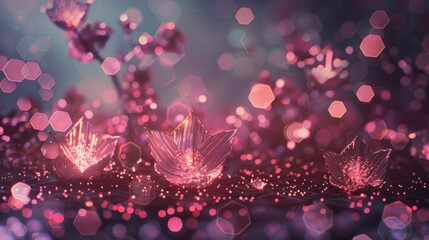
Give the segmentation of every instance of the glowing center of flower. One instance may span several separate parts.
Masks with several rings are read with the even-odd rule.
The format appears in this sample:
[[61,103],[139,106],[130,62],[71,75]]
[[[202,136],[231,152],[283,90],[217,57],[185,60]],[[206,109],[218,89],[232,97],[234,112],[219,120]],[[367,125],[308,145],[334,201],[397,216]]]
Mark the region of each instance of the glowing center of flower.
[[71,156],[68,156],[78,168],[81,172],[85,171],[88,167],[97,163],[99,161],[93,156],[95,155],[95,151],[93,147],[84,145],[85,144],[79,143],[78,145],[70,147],[70,152]]
[[366,186],[368,183],[368,178],[370,175],[370,168],[367,163],[363,161],[361,157],[356,158],[358,159],[353,159],[345,165],[342,171],[344,176],[348,178],[347,180],[350,190],[355,190],[362,187]]
[[64,21],[68,27],[73,27],[75,28],[79,26],[82,19],[85,13],[79,10],[75,10],[71,9],[70,10],[64,11],[63,12],[61,15]]
[[187,174],[195,175],[199,175],[201,170],[202,162],[202,155],[197,151],[192,150],[194,149],[187,149],[183,155],[179,160],[181,162],[180,166],[183,172]]

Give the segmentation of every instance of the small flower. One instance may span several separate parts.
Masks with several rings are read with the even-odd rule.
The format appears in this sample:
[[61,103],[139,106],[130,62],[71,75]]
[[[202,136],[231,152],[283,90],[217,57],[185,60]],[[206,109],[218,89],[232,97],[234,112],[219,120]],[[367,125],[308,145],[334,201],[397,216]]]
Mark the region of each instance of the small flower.
[[54,165],[55,169],[59,175],[65,178],[90,177],[96,176],[100,174],[113,156],[118,139],[119,137],[107,135],[102,136],[98,134],[86,118],[81,118],[72,128],[65,137],[53,133],[51,134],[54,140],[58,145],[62,152],[63,158],[54,160]]
[[387,168],[387,164],[391,149],[386,149],[378,151],[374,153],[364,141],[360,137],[356,137],[340,154],[325,151],[323,154],[327,170],[331,174],[329,179],[331,184],[344,190],[348,193],[350,193],[368,186],[377,187],[382,186]]
[[90,4],[81,3],[76,0],[53,0],[52,4],[52,8],[46,9],[46,14],[52,22],[62,29],[65,30],[70,30],[77,29],[81,24],[85,18]]
[[190,114],[171,134],[167,134],[157,131],[148,130],[148,141],[151,153],[155,160],[155,170],[160,174],[164,175],[168,181],[175,185],[190,187],[202,187],[211,183],[214,179],[218,177],[223,168],[223,164],[231,150],[232,142],[236,130],[222,131],[213,135],[205,128],[194,114]]
[[257,177],[256,179],[252,179],[250,183],[250,187],[251,186],[256,189],[261,190],[265,189],[263,188],[268,184]]

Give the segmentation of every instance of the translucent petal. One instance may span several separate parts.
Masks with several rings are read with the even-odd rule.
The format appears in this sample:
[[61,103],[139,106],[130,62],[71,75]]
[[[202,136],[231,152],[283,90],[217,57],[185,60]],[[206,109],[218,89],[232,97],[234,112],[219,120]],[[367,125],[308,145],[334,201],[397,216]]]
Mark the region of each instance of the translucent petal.
[[165,175],[175,175],[178,167],[178,162],[176,157],[182,154],[174,141],[172,137],[168,135],[161,132],[148,130],[147,135],[148,133],[148,143],[151,150],[151,153],[154,158],[156,163],[155,166],[155,170],[159,173]]
[[354,138],[352,142],[347,145],[341,153],[341,154],[345,160],[348,160],[353,159],[359,156],[360,157],[364,157],[362,158],[369,159],[372,155],[372,151],[362,138],[358,136]]
[[202,125],[200,121],[195,115],[196,114],[191,113],[173,132],[173,137],[174,141],[183,153],[188,149],[197,150],[199,145],[201,145],[205,140],[211,136],[209,131]]
[[387,150],[382,150],[375,152],[372,156],[371,161],[371,165],[370,176],[368,181],[370,185],[375,186],[379,186],[383,183],[387,168],[388,164],[388,159],[390,155],[391,151],[391,149],[385,149]]
[[343,174],[342,169],[343,164],[345,160],[342,156],[336,153],[327,151],[323,151],[323,156],[325,160],[325,163],[327,170],[331,176],[330,177],[330,183],[334,185],[341,188],[345,188],[347,187],[346,178]]
[[199,147],[198,151],[203,157],[203,164],[208,171],[214,169],[223,164],[227,157],[230,153],[232,145],[232,141],[237,130],[231,130],[229,131],[224,131],[217,133],[209,138]]

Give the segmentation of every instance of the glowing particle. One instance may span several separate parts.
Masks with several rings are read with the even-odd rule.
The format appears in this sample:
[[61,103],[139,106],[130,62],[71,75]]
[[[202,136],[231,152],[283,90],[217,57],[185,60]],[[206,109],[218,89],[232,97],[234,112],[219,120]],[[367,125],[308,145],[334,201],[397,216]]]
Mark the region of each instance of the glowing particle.
[[274,94],[270,86],[265,84],[256,84],[254,85],[253,85],[249,94],[248,98],[252,105],[256,108],[265,109],[269,107],[274,100],[275,98]]
[[72,122],[70,117],[68,113],[63,111],[55,111],[50,118],[50,120],[49,121],[52,127],[55,131],[64,132],[72,125]]
[[119,72],[120,68],[121,68],[121,64],[118,59],[117,59],[113,57],[107,57],[103,62],[101,66],[105,74],[110,75],[114,75]]
[[374,96],[374,92],[371,86],[369,85],[364,85],[360,86],[356,93],[357,98],[362,102],[370,102]]
[[374,29],[384,29],[389,22],[390,20],[387,14],[384,10],[376,10],[371,16],[369,20],[369,21],[371,25]]
[[368,34],[362,41],[360,45],[360,48],[365,57],[370,57],[375,58],[379,56],[382,51],[384,50],[385,46],[383,42],[383,41],[379,35],[372,34]]
[[332,117],[336,118],[340,118],[345,114],[347,110],[343,102],[341,101],[333,101],[330,105],[328,109],[329,112]]
[[247,7],[242,7],[236,12],[235,17],[238,23],[242,25],[248,25],[253,21],[254,17],[254,15],[251,9]]
[[168,220],[168,227],[171,232],[178,232],[182,229],[183,225],[182,220],[180,218],[176,217],[173,217]]
[[35,113],[30,120],[30,123],[35,130],[44,130],[49,124],[49,120],[46,114],[38,112],[39,113]]

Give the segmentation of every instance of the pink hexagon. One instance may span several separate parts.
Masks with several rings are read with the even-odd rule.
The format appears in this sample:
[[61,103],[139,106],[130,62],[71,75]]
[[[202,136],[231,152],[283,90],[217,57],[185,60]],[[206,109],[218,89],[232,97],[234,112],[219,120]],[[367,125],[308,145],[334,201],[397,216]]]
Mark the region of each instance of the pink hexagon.
[[372,34],[368,34],[362,41],[360,45],[360,48],[363,54],[367,57],[371,57],[375,58],[379,56],[382,51],[384,50],[385,46],[383,42],[383,41],[379,35]]
[[246,25],[250,24],[253,20],[254,19],[254,15],[251,9],[247,7],[241,7],[237,12],[235,15],[235,17],[238,23],[242,25]]
[[265,109],[269,107],[274,100],[275,98],[274,94],[270,86],[265,84],[255,84],[251,89],[248,98],[252,105],[256,108]]
[[238,235],[242,233],[251,223],[251,220],[246,206],[235,201],[231,201],[222,207],[217,210],[217,215],[216,222],[217,226],[221,229],[223,233],[227,234]]
[[42,151],[43,156],[49,159],[56,159],[56,158],[60,153],[60,151],[58,145],[55,143],[46,142],[42,145],[41,149],[41,153]]
[[382,217],[383,221],[386,225],[387,226],[392,229],[403,229],[411,223],[412,219],[412,210],[409,206],[398,200],[398,201],[389,204],[385,206],[383,212]]
[[332,117],[336,118],[340,118],[345,114],[347,110],[343,102],[341,101],[333,101],[330,105],[328,109],[329,112]]
[[49,124],[49,120],[46,114],[38,112],[39,113],[35,113],[30,120],[30,123],[35,130],[44,130]]
[[80,209],[73,222],[74,225],[81,235],[86,236],[91,235],[95,235],[100,227],[101,225],[101,221],[99,216],[96,211],[90,210]]
[[22,74],[22,70],[25,64],[25,62],[21,60],[14,59],[10,59],[12,60],[9,60],[5,66],[4,65],[3,71],[7,79],[14,82],[20,82],[24,79],[24,75]]
[[15,82],[12,82],[8,80],[6,78],[4,79],[0,82],[0,89],[5,93],[11,93],[16,89],[16,85]]
[[121,64],[116,58],[112,57],[107,57],[103,62],[101,66],[105,74],[110,75],[115,75],[120,69],[121,68]]
[[384,29],[389,22],[390,20],[385,10],[376,10],[371,16],[369,20],[369,21],[371,25],[374,29]]
[[42,100],[45,101],[49,101],[54,95],[52,90],[50,89],[42,89],[44,88],[40,89],[39,94]]
[[51,75],[47,74],[41,74],[38,80],[39,84],[42,89],[51,89],[55,84],[55,80]]
[[37,62],[27,62],[22,69],[22,73],[25,79],[32,80],[36,80],[41,74],[41,70]]
[[307,229],[318,233],[322,233],[324,232],[332,226],[333,218],[333,214],[332,210],[331,210],[323,204],[319,203],[318,203],[307,206],[304,213],[302,217]]
[[370,102],[374,96],[374,92],[371,86],[369,85],[364,85],[360,86],[356,93],[357,98],[362,102]]
[[70,117],[68,113],[63,111],[55,111],[52,115],[49,121],[52,127],[55,131],[64,132],[72,125],[72,122]]
[[138,170],[144,165],[144,161],[141,157],[141,148],[136,144],[130,141],[121,145],[119,148],[118,155],[118,159],[123,167],[129,170],[134,171]]
[[18,108],[23,111],[26,111],[30,109],[32,105],[29,99],[25,98],[19,98],[17,102]]
[[386,134],[387,134],[388,130],[387,126],[384,120],[380,119],[375,119],[375,120],[368,122],[365,126],[365,131],[374,139],[380,140],[383,139]]
[[167,107],[167,121],[169,124],[176,125],[176,124],[181,122],[190,114],[191,110],[191,108],[181,100],[177,100]]

